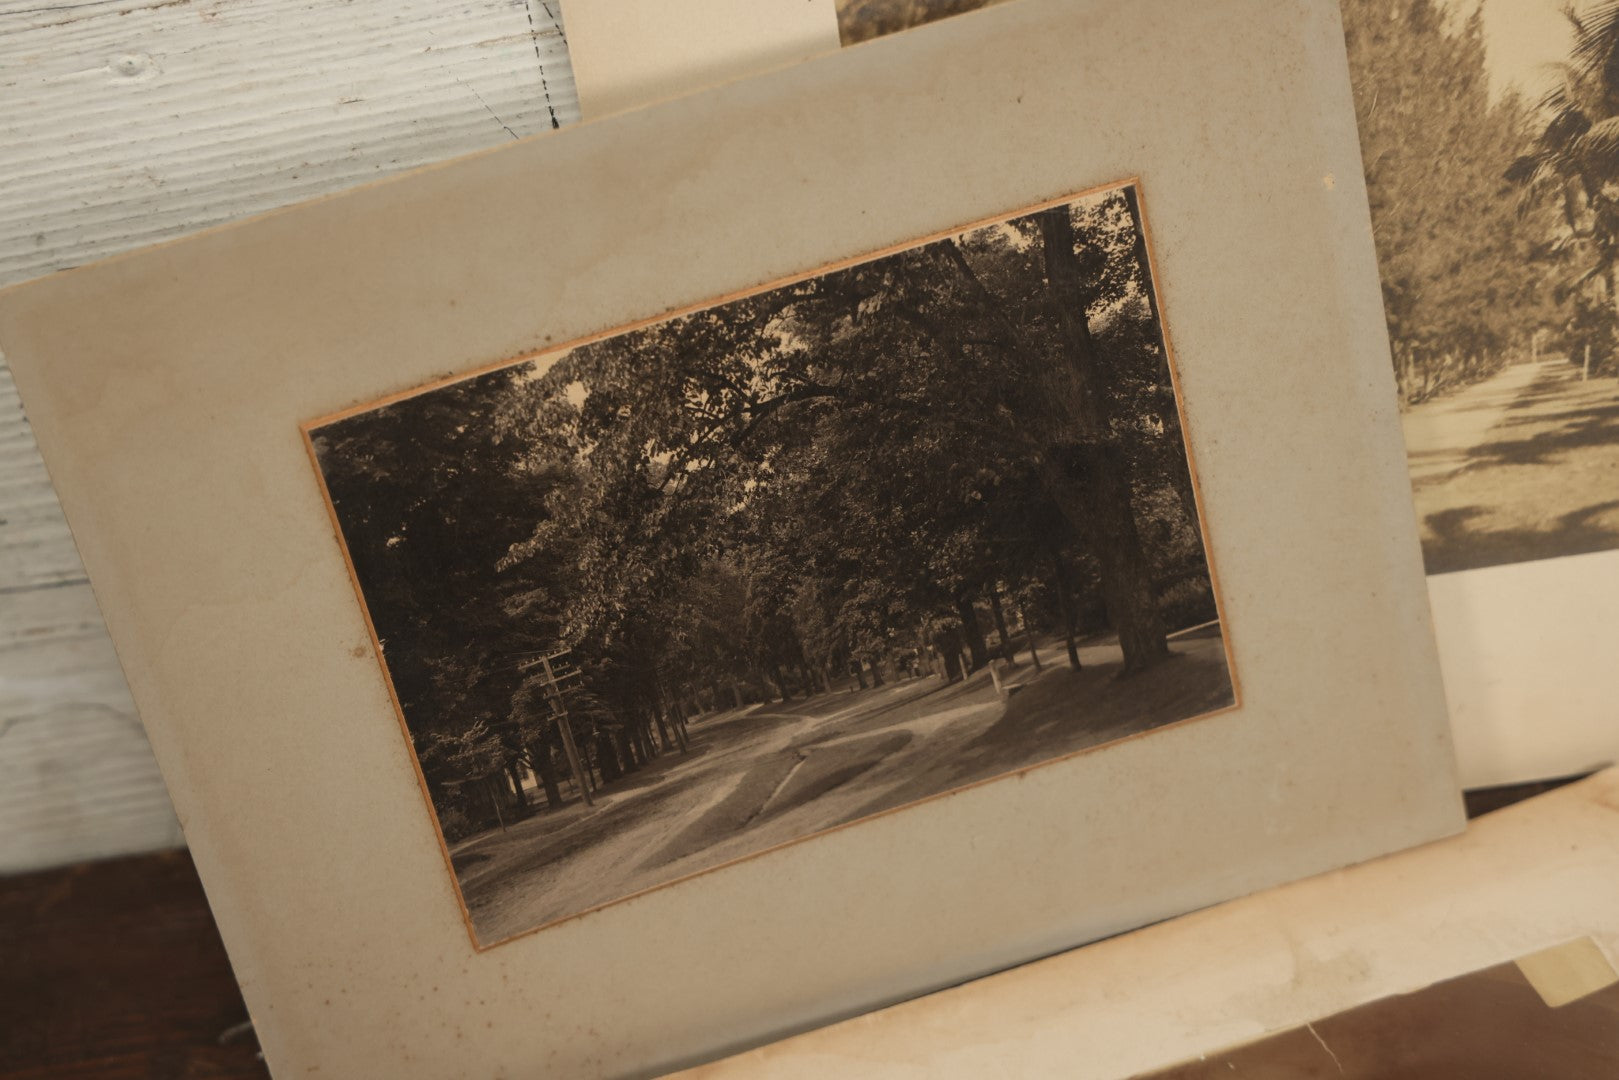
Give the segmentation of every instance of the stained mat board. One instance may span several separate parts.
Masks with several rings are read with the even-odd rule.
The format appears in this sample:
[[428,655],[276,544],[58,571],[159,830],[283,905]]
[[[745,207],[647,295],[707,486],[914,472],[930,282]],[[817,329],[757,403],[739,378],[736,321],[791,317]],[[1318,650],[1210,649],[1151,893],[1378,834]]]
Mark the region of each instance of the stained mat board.
[[[1246,0],[1240,24],[1161,3],[1110,6],[1102,19],[1047,0],[996,9],[997,33],[917,32],[643,111],[577,127],[10,291],[0,301],[0,330],[274,1068],[433,1076],[530,1071],[645,1075],[1265,886],[1444,835],[1460,826],[1444,713],[1393,409],[1343,62],[1325,11]],[[1242,686],[1241,708],[842,830],[499,946],[473,948],[298,428],[321,414],[565,341],[1128,177],[1140,169],[1156,177],[1146,190],[1188,419]],[[1141,62],[1119,44],[1163,24],[1152,93],[1127,78]],[[1116,120],[1072,138],[1075,102]],[[1191,162],[1178,149],[1190,139],[1226,150]],[[1307,434],[1317,451],[1307,460],[1276,450]],[[1299,381],[1300,356],[1341,356]],[[963,129],[981,156],[962,169]],[[1300,634],[1328,614],[1332,635]]]

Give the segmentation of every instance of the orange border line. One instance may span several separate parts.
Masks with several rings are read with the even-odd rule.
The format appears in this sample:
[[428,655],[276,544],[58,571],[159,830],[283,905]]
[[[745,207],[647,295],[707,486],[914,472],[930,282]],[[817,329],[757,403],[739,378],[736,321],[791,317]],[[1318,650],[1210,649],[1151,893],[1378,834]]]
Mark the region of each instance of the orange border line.
[[309,431],[305,429],[303,433],[306,451],[317,478],[322,497],[352,585],[358,598],[368,637],[380,667],[388,695],[405,740],[413,770],[421,793],[428,806],[433,830],[453,883],[453,892],[474,950],[479,951],[486,947],[479,943],[439,820],[437,810],[433,805],[425,777],[374,623],[354,566],[352,557]]
[[[1225,615],[1224,600],[1210,550],[1202,491],[1189,438],[1176,358],[1159,289],[1156,254],[1148,224],[1144,192],[1139,175],[1046,200],[1009,212],[986,217],[968,224],[823,265],[818,268],[726,294],[718,298],[681,307],[556,345],[485,365],[313,419],[300,425],[306,448],[398,722],[410,750],[411,763],[435,833],[473,951],[481,952],[658,891],[804,842],[988,784],[997,783],[1143,737],[1242,709],[1242,695]],[[1215,603],[1233,701],[1229,706],[1181,719],[929,795],[869,815],[777,843],[568,914],[485,944],[478,938],[384,653],[314,446],[314,431],[332,423],[554,353],[561,354],[580,346],[879,259],[1057,206],[1128,187],[1136,188],[1147,261],[1147,275],[1159,315],[1159,327],[1171,379],[1183,447],[1192,484],[1202,546]]]
[[1141,229],[1148,262],[1148,278],[1158,310],[1160,335],[1166,356],[1181,434],[1182,445],[1192,486],[1198,518],[1199,532],[1226,655],[1228,675],[1233,687],[1234,708],[1241,708],[1242,696],[1228,625],[1225,618],[1224,598],[1211,550],[1202,487],[1189,434],[1189,424],[1181,388],[1179,368],[1160,291],[1156,250],[1148,220],[1144,185],[1138,175],[1119,186],[1132,186],[1136,189]]

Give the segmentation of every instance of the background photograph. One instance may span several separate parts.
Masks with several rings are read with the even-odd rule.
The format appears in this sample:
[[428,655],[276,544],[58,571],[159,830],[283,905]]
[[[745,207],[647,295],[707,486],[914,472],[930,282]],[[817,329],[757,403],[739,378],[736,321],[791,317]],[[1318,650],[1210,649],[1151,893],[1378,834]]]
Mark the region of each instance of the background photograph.
[[1619,3],[1565,4],[1545,0],[1342,0],[1370,202],[1414,492],[1428,572],[1441,573],[1619,548],[1619,85]]

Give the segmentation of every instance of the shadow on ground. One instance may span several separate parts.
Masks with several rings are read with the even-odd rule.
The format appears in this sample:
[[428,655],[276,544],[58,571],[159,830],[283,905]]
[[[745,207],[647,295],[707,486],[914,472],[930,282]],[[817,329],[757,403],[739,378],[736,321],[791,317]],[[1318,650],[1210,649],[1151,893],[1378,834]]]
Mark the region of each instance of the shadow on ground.
[[609,785],[590,809],[574,803],[456,845],[451,856],[480,941],[493,941],[829,828],[1230,705],[1234,697],[1217,624],[1175,639],[1171,659],[1133,678],[1119,678],[1118,648],[1110,642],[1087,645],[1081,652],[1092,660],[1082,672],[1048,664],[1042,674],[1020,667],[1013,677],[1024,681],[1010,699],[999,695],[986,670],[953,685],[921,678],[856,693],[829,693],[710,718],[691,725],[691,753],[667,753],[627,783]]
[[1558,370],[1528,387],[1507,408],[1506,415],[1466,457],[1457,471],[1416,481],[1413,491],[1422,525],[1424,561],[1428,574],[1441,574],[1505,564],[1585,554],[1619,548],[1619,387],[1611,380],[1586,382]]
[[856,739],[827,748],[796,748],[751,770],[733,791],[641,864],[643,869],[655,869],[707,849],[720,840],[807,803],[865,773],[912,741],[910,732],[899,731]]
[[1424,538],[1423,547],[1426,572],[1433,575],[1527,561],[1578,555],[1619,548],[1619,528],[1597,519],[1619,515],[1619,500],[1612,500],[1560,515],[1550,527],[1506,529],[1476,526],[1487,510],[1479,506],[1455,508],[1428,515],[1423,521],[1430,534]]
[[[1093,664],[1077,672],[1065,667],[1049,673],[1011,695],[1000,718],[950,755],[842,819],[849,822],[949,790],[1040,765],[1077,752],[1219,710],[1234,704],[1234,691],[1223,655],[1204,650],[1195,655],[1176,652],[1169,660],[1137,677],[1119,678],[1119,663]],[[1220,630],[1215,626],[1209,633],[1217,639]]]

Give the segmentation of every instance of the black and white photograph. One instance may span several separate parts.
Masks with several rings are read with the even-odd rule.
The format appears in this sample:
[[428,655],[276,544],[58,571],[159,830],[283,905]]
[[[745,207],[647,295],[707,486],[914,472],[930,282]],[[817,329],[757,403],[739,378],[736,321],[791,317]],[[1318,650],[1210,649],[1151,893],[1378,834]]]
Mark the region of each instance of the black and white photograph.
[[1150,254],[1143,193],[1132,180],[848,262],[750,293],[312,421],[304,428],[477,943],[492,944],[818,833],[1236,705],[1237,697]]
[[1619,4],[1549,0],[1342,0],[1343,13],[1386,310],[1426,567],[1435,574],[1619,549]]

